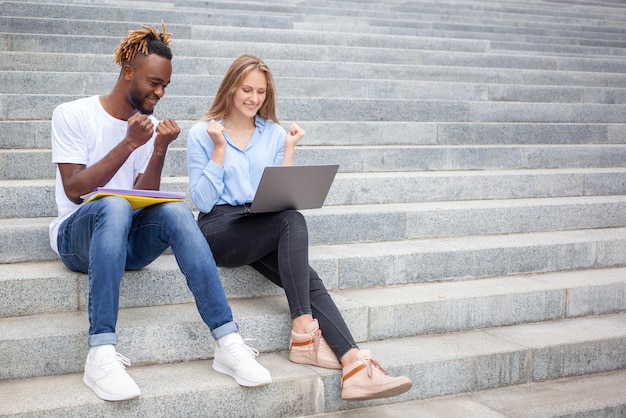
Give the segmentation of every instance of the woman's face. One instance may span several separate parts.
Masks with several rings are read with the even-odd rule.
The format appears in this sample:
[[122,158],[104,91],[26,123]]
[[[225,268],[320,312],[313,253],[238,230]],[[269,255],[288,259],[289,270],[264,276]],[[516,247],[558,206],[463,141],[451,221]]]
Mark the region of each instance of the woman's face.
[[267,82],[265,74],[261,71],[256,69],[250,72],[243,80],[242,84],[236,89],[233,98],[233,112],[248,118],[253,118],[261,107],[266,97],[267,91]]

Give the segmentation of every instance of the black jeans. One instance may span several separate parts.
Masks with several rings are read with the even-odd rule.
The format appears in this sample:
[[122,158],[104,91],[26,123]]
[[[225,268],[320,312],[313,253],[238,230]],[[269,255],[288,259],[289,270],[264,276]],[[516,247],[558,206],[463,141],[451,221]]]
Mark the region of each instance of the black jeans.
[[308,257],[308,232],[305,219],[300,212],[292,210],[274,213],[250,214],[246,206],[216,205],[210,213],[201,213],[198,217],[198,225],[210,246],[217,265],[224,267],[234,267],[249,265],[277,285],[282,287],[286,293],[292,320],[304,314],[310,314],[318,320],[323,336],[339,360],[350,349],[358,347],[335,304],[315,270],[310,267]]

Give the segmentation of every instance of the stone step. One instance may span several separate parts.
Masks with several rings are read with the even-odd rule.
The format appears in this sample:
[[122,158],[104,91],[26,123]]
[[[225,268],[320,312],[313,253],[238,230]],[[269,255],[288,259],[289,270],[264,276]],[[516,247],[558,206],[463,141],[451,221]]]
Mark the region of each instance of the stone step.
[[347,18],[343,16],[336,17],[325,15],[317,16],[295,17],[294,24],[294,30],[327,32],[334,33],[365,33],[369,35],[388,36],[406,36],[429,37],[451,39],[467,39],[501,41],[505,39],[526,43],[533,43],[539,46],[548,44],[559,45],[599,46],[601,53],[610,53],[611,48],[623,48],[623,42],[626,36],[623,29],[617,21],[612,25],[598,26],[591,23],[583,28],[579,26],[566,24],[541,24],[534,23],[491,20],[484,20],[482,24],[474,21],[468,23],[466,17],[464,22],[445,22],[368,18]]
[[603,56],[618,57],[626,55],[626,49],[623,44],[609,46],[585,45],[575,45],[547,44],[543,43],[492,41],[491,48],[496,51],[506,51],[510,53],[515,51],[522,53],[535,52],[541,54],[561,54],[581,56],[581,55],[592,56]]
[[[486,40],[495,41],[514,41],[528,43],[563,45],[595,46],[607,48],[623,48],[626,33],[616,20],[612,25],[605,20],[599,24],[590,20],[582,25],[563,23],[530,22],[492,19],[484,19],[468,22],[466,16],[453,20],[447,15],[426,17],[415,19],[389,19],[370,17],[348,18],[341,16],[318,15],[318,16],[295,17],[293,26],[295,30],[324,31],[332,33],[366,33],[381,36],[408,36]],[[554,15],[548,19],[553,20]],[[440,19],[450,19],[445,21]]]
[[[583,22],[589,24],[594,23],[599,26],[606,26],[607,14],[613,17],[612,21],[617,25],[618,16],[625,14],[623,9],[614,3],[608,2],[602,5],[577,4],[575,8],[563,8],[560,3],[534,2],[524,2],[523,6],[518,4],[486,3],[479,1],[469,1],[446,3],[440,2],[384,3],[356,1],[307,1],[304,5],[307,11],[303,16],[316,16],[321,15],[350,17],[350,16],[389,19],[393,19],[400,22],[412,20],[416,21],[423,20],[429,21],[456,22],[479,21],[483,23],[491,20],[517,22],[521,25],[560,24],[574,23],[578,28]],[[178,5],[201,7],[202,3],[198,0],[185,0]],[[379,13],[373,17],[371,11]]]
[[[485,9],[475,10],[468,10],[462,7],[455,9],[447,7],[439,12],[433,11],[433,6],[428,4],[428,9],[410,8],[395,8],[395,12],[387,12],[383,10],[377,10],[378,17],[374,21],[374,25],[385,25],[385,19],[396,26],[403,22],[410,23],[413,27],[421,21],[426,25],[441,22],[451,25],[456,23],[454,13],[459,13],[456,20],[466,25],[468,14],[475,15],[472,21],[480,27],[501,26],[508,25],[514,27],[527,26],[531,25],[535,28],[542,23],[553,30],[556,24],[566,28],[575,27],[580,28],[581,24],[587,24],[586,31],[594,30],[616,33],[621,30],[616,23],[614,27],[607,27],[605,16],[600,14],[595,17],[588,12],[580,13],[566,13],[561,9],[551,9],[533,10],[517,8],[503,14],[502,7],[492,13],[497,19],[491,18]],[[111,11],[115,11],[114,18],[124,17],[127,22],[137,15],[127,7],[102,7],[69,5],[58,5],[46,4],[34,11],[29,7],[16,2],[5,2],[4,15],[32,17],[35,13],[42,18],[67,18],[68,12],[72,18],[85,20],[100,19],[111,20]],[[250,16],[241,17],[242,11],[230,4],[223,8],[213,4],[211,9],[207,9],[206,3],[195,2],[199,7],[191,9],[187,7],[195,3],[191,2],[184,8],[162,7],[161,14],[166,13],[169,20],[177,21],[195,20],[200,16],[210,13],[210,18],[215,20],[214,25],[224,24],[228,17],[232,17],[231,26],[259,26],[255,24],[250,25]],[[329,20],[333,14],[342,17],[363,14],[372,21],[371,16],[362,9],[350,10],[344,7],[333,9],[327,6],[317,7],[269,7],[262,5],[263,13],[265,17],[283,13],[283,20],[295,12],[305,15],[307,19],[314,19],[319,16]],[[227,9],[236,9],[235,13],[222,12]],[[525,14],[529,14],[528,20],[519,19]],[[246,4],[246,11],[250,12],[250,5]],[[623,12],[618,8],[614,8],[616,13]],[[264,25],[271,27],[275,21]]]
[[460,23],[432,21],[414,21],[412,25],[399,27],[381,20],[361,19],[350,24],[337,24],[336,19],[330,18],[311,21],[307,19],[303,21],[294,21],[294,30],[303,31],[318,31],[340,33],[366,33],[372,35],[414,36],[425,37],[446,38],[477,39],[493,41],[515,41],[527,43],[536,43],[570,45],[613,47],[623,48],[626,38],[626,34],[613,31],[605,31],[601,28],[588,28],[581,30],[574,27],[548,27],[512,26],[492,20],[482,24],[464,21]]
[[[482,40],[444,39],[432,39],[416,37],[385,37],[356,34],[348,34],[340,39],[333,35],[319,31],[300,31],[271,28],[239,27],[234,25],[230,27],[214,26],[207,23],[200,25],[169,24],[167,17],[163,17],[167,26],[167,30],[175,35],[172,39],[184,40],[231,41],[239,42],[243,39],[254,39],[258,43],[315,45],[331,45],[357,47],[369,47],[461,51],[487,51],[488,44]],[[25,18],[7,16],[0,18],[0,31],[22,36],[41,34],[54,36],[63,35],[74,37],[81,35],[89,36],[95,33],[123,33],[135,29],[141,24],[146,24],[144,20],[135,22],[127,21],[67,20],[67,18]]]
[[[407,277],[407,284],[384,288],[339,290],[338,279],[325,259],[319,256],[312,260],[312,265],[321,272],[328,271],[329,277],[322,274],[329,289],[336,295],[351,301],[359,301],[369,306],[371,319],[375,317],[380,328],[368,331],[379,338],[385,338],[384,333],[390,332],[403,334],[441,332],[463,329],[463,324],[469,327],[510,325],[512,321],[542,321],[552,319],[556,316],[580,316],[624,310],[624,269],[602,267],[596,270],[567,271],[538,274],[530,278],[506,276],[461,282],[448,280],[445,276],[429,278],[424,282],[418,277],[412,285]],[[86,309],[88,294],[87,276],[67,269],[58,260],[42,262],[28,262],[1,265],[0,294],[7,303],[0,307],[0,317],[24,317],[35,315],[67,313]],[[127,273],[122,284],[120,307],[125,308],[191,303],[193,299],[172,255],[166,253],[144,270]],[[220,274],[227,296],[231,299],[283,296],[283,292],[249,267],[232,269],[220,268]],[[446,311],[446,315],[439,315],[432,310],[443,308],[443,302],[449,303],[445,309],[467,309],[477,313],[473,320]],[[476,303],[489,300],[487,311],[497,305],[501,316],[483,310]],[[531,305],[510,307],[507,303],[525,303],[530,298],[538,298]],[[426,316],[419,325],[412,322],[416,311]],[[388,316],[405,315],[406,319],[394,318],[395,327],[389,328]],[[556,293],[545,293],[554,288],[563,287]],[[572,289],[577,286],[581,288],[576,294]],[[332,252],[332,246],[323,248]]]
[[[585,229],[558,231],[544,231],[498,235],[489,235],[398,240],[392,241],[313,245],[310,252],[312,262],[318,270],[329,273],[322,275],[347,281],[340,286],[365,285],[385,285],[411,282],[415,280],[426,281],[469,276],[486,276],[608,266],[616,266],[626,263],[626,255],[623,250],[624,242],[624,227],[616,227],[604,229]],[[51,218],[0,219],[0,243],[0,263],[12,263],[57,260],[58,256],[49,247],[48,228]],[[390,235],[391,225],[383,225],[383,230],[369,232],[373,236]],[[407,268],[408,265],[427,266],[426,272]],[[325,242],[329,242],[328,235],[323,235]],[[419,236],[419,231],[410,233]],[[358,230],[365,229],[359,224]]]
[[[464,2],[453,5],[445,4],[440,7],[437,3],[417,4],[415,2],[378,7],[373,5],[367,6],[367,2],[340,2],[318,1],[320,2],[305,2],[299,10],[299,17],[303,20],[321,20],[323,16],[329,19],[336,18],[345,18],[348,22],[364,20],[372,24],[384,25],[393,22],[409,26],[431,23],[443,22],[448,23],[477,23],[485,26],[494,25],[512,25],[517,22],[518,26],[529,27],[579,26],[599,27],[606,26],[606,13],[599,13],[597,9],[577,10],[569,9],[565,10],[561,7],[551,7],[547,3],[543,3],[543,7],[522,7],[518,6],[506,7],[497,4],[489,8],[478,2]],[[616,15],[612,26],[619,27],[617,21],[619,16],[624,14],[623,9],[615,6],[612,11]],[[186,5],[203,4],[199,0],[182,3]],[[376,14],[371,13],[375,9]]]
[[[626,167],[590,169],[544,169],[477,171],[450,171],[338,173],[326,199],[325,206],[423,202],[458,201],[487,199],[508,199],[619,195],[626,194]],[[51,216],[56,216],[54,200],[54,180],[35,180],[0,180],[0,195],[5,196],[6,205],[0,207],[0,219]],[[162,182],[163,190],[183,192],[188,194],[188,177],[165,177]],[[13,219],[8,225],[15,225]],[[188,204],[193,207],[189,199]]]
[[[626,104],[626,88],[606,87],[550,86],[523,84],[489,84],[461,82],[433,81],[375,80],[343,79],[329,74],[329,78],[307,78],[275,77],[275,87],[282,97],[394,99],[425,100],[450,100],[512,102],[572,103]],[[67,94],[87,95],[106,94],[119,75],[112,73],[80,73],[11,71],[2,73],[7,81],[0,88],[0,94],[39,94],[42,90],[52,95]],[[200,76],[200,75],[177,75],[174,83],[168,86],[167,94],[176,96],[197,95],[199,86],[209,95],[216,92],[222,79],[221,75]]]
[[[401,397],[374,401],[347,403],[340,400],[340,371],[297,365],[289,362],[286,351],[262,354],[258,360],[273,373],[274,384],[254,389],[239,387],[234,381],[211,370],[211,360],[205,359],[179,363],[142,365],[140,341],[123,340],[117,348],[137,362],[128,370],[143,390],[140,400],[115,404],[118,408],[100,400],[83,384],[80,371],[86,350],[83,346],[76,355],[76,371],[72,374],[0,382],[0,394],[5,401],[0,406],[1,415],[62,416],[81,414],[116,416],[139,415],[152,416],[195,415],[202,410],[213,415],[298,416],[436,397],[542,382],[588,374],[618,371],[626,367],[626,358],[622,349],[626,341],[625,313],[490,329],[369,342],[360,345],[370,350],[391,374],[404,374],[413,379],[414,387]],[[49,353],[48,362],[66,363],[74,357],[66,345],[23,359],[26,364],[42,363]],[[211,351],[211,345],[201,344],[205,352]]]
[[[438,37],[414,35],[410,37],[402,36],[373,34],[365,33],[353,34],[349,32],[342,32],[342,37],[337,37],[335,31],[310,30],[301,32],[297,30],[288,32],[272,29],[265,31],[260,31],[255,28],[243,28],[240,35],[230,30],[208,26],[193,29],[194,39],[232,41],[251,36],[257,37],[259,42],[301,43],[317,45],[332,44],[339,38],[342,45],[368,47],[414,49],[442,49],[448,51],[466,51],[474,47],[479,51],[484,52],[482,43],[489,40],[489,51],[533,51],[539,53],[549,53],[553,52],[574,54],[591,55],[621,56],[626,54],[626,40],[594,41],[590,40],[572,41],[571,35],[568,39],[570,43],[558,42],[546,42],[546,37],[536,37],[525,40],[523,35],[511,36],[509,41],[492,35],[488,28],[484,29],[486,35],[476,32],[474,37],[452,36],[442,36]],[[423,39],[437,40],[450,39],[449,43],[434,48],[430,46],[424,46]],[[610,32],[614,37],[621,35]],[[626,30],[621,36],[626,37]]]
[[485,418],[523,418],[531,416],[541,418],[587,416],[591,417],[614,416],[623,416],[626,409],[626,392],[622,389],[626,383],[626,370],[620,370],[612,372],[595,374],[486,390],[476,393],[457,395],[451,395],[435,399],[418,400],[371,406],[349,410],[309,415],[309,417],[326,418],[371,418],[404,416],[450,418],[477,416]]
[[[354,146],[299,146],[293,163],[300,165],[320,164],[332,162],[340,165],[340,172],[346,173],[359,172],[389,172],[483,170],[511,170],[567,168],[602,168],[623,167],[626,160],[626,144],[613,144],[607,145],[592,144],[588,145],[512,145],[498,146],[494,145],[476,146]],[[54,179],[56,168],[51,162],[51,151],[44,149],[0,150],[0,180]],[[164,177],[187,176],[187,149],[170,147],[163,171]],[[182,131],[182,136],[186,137],[187,133]]]
[[[0,23],[0,31],[18,33],[23,32],[30,27],[30,32],[86,34],[102,31],[103,22],[93,21],[82,21],[80,25],[58,19],[47,19],[46,15],[37,19],[31,18],[8,17],[5,24]],[[210,27],[191,28],[186,25],[172,25],[172,32],[179,34],[178,38],[212,39],[217,40],[235,39],[239,37],[249,37],[247,33],[253,33],[255,37],[265,42],[280,42],[293,43],[295,38],[292,31],[288,34],[286,40],[284,30],[281,36],[276,34],[278,30],[272,29],[259,33],[259,28],[222,28]],[[601,43],[593,42],[590,46],[580,42],[570,46],[570,50],[586,53],[614,55],[621,53],[625,43],[617,43],[613,41],[605,47]],[[515,49],[542,50],[545,42],[537,43],[537,39],[533,39],[534,45],[521,42],[519,35],[514,42],[507,44],[490,45],[493,49]],[[359,45],[370,45],[374,42],[385,42],[380,36],[364,34],[345,34],[344,38],[358,39]],[[301,35],[304,42],[318,44],[337,38],[325,33],[313,34],[309,32]],[[109,31],[114,31],[115,27],[119,27],[119,31],[130,29],[131,22],[106,22]],[[511,25],[519,26],[519,16],[514,16]],[[398,41],[390,39],[390,45],[378,45],[385,47],[392,45],[397,48]],[[16,7],[8,7],[14,10],[8,13],[20,14]],[[598,24],[600,31],[607,24],[603,21]],[[416,40],[404,37],[403,42],[414,42]],[[447,9],[445,20],[450,21],[449,11]],[[432,25],[432,16],[427,24]],[[493,33],[493,29],[489,29],[487,33]],[[206,11],[206,5],[201,10]],[[460,39],[466,36],[456,36]],[[263,33],[269,34],[266,38]],[[592,43],[589,39],[586,44]],[[404,11],[402,17],[406,17]],[[615,32],[610,34],[616,36]],[[555,18],[551,18],[552,23]],[[502,43],[502,39],[497,39]],[[532,22],[536,24],[536,20]]]
[[290,14],[278,13],[265,13],[261,14],[253,12],[246,13],[239,11],[235,13],[207,8],[195,9],[191,12],[183,9],[179,10],[166,3],[160,8],[158,2],[150,2],[150,7],[146,7],[146,2],[140,2],[136,5],[107,4],[103,2],[87,4],[42,2],[3,1],[0,5],[0,13],[4,16],[55,19],[68,19],[90,21],[97,20],[111,22],[119,21],[128,22],[140,22],[144,24],[151,22],[159,23],[163,18],[168,24],[178,24],[197,25],[210,24],[218,26],[269,27],[287,29],[292,27]]
[[[616,270],[599,279],[600,272],[591,272],[585,279],[580,271],[575,278],[570,274],[549,275],[542,277],[489,279],[482,283],[490,289],[481,288],[479,283],[454,283],[423,286],[415,285],[392,289],[359,290],[340,292],[334,296],[358,342],[364,341],[425,334],[550,320],[623,310],[624,272]],[[33,315],[21,318],[5,318],[0,321],[6,340],[3,347],[16,354],[3,355],[12,366],[6,369],[1,379],[63,373],[81,370],[80,353],[76,362],[71,361],[71,352],[81,353],[84,342],[81,338],[86,328],[86,311],[57,314]],[[137,347],[136,361],[143,362],[188,360],[207,357],[202,354],[211,344],[210,336],[198,316],[192,303],[150,307],[125,308],[120,311],[120,344],[142,345],[138,336],[146,333],[146,327],[151,329],[172,347],[167,351],[149,352],[153,337],[146,335],[143,348]],[[252,300],[231,300],[236,319],[245,330],[253,335],[265,335],[259,327],[266,328],[268,319],[288,324],[288,313],[283,295]],[[34,355],[41,346],[51,348],[61,344],[67,345],[69,354],[63,364],[46,367],[24,361],[19,357]],[[256,345],[263,351],[286,349],[286,342],[269,336],[257,339]],[[198,334],[198,341],[190,343],[179,335],[184,332]],[[463,316],[467,309],[474,313],[470,319]],[[175,280],[180,288],[184,290],[184,281]],[[614,304],[604,304],[602,299],[608,299]],[[395,326],[389,329],[390,317]],[[281,331],[288,331],[287,326],[281,327]],[[573,302],[564,303],[569,296]],[[502,314],[494,316],[494,309]],[[43,333],[31,330],[44,329]],[[568,312],[562,311],[567,304]]]
[[[325,202],[325,206],[401,202],[430,202],[487,199],[495,199],[617,195],[626,193],[623,180],[626,173],[624,167],[615,169],[543,170],[524,170],[484,172],[480,171],[454,172],[363,173],[341,173],[337,175]],[[28,181],[0,181],[0,188],[11,203],[4,210],[1,217],[42,216],[53,209],[54,184],[52,180],[30,180]],[[163,178],[163,190],[188,193],[188,178]],[[367,184],[367,188],[363,189],[363,184]]]
[[[209,4],[198,0],[176,1],[176,8],[190,12],[225,10],[233,12],[249,11],[271,13],[291,13],[296,12],[308,16],[329,16],[338,15],[348,18],[352,16],[372,16],[367,11],[375,10],[381,17],[406,18],[410,16],[416,19],[425,16],[428,21],[441,20],[445,22],[453,21],[466,22],[469,15],[475,22],[491,19],[498,21],[508,21],[526,25],[544,22],[548,23],[568,24],[573,23],[578,27],[585,23],[605,27],[608,23],[618,27],[618,16],[624,13],[623,9],[610,2],[602,4],[596,2],[592,5],[579,3],[576,8],[564,9],[557,4],[553,5],[545,2],[530,4],[526,2],[524,6],[495,4],[486,5],[482,2],[466,1],[460,4],[418,3],[396,5],[380,4],[366,1],[348,2],[309,1],[305,2],[283,2],[279,5],[253,0],[243,1],[213,2]],[[98,1],[99,6],[125,9],[144,4],[140,1],[133,2],[114,0]],[[165,10],[172,9],[170,3],[162,0],[153,3],[153,7]],[[44,0],[37,3],[69,3],[64,0],[58,1]],[[612,17],[607,20],[607,14]]]
[[[596,123],[535,123],[531,124],[523,123],[442,122],[364,121],[318,121],[301,119],[297,121],[306,131],[306,135],[299,150],[309,146],[357,146],[368,145],[391,146],[423,145],[440,146],[453,145],[458,146],[501,145],[537,145],[626,144],[626,130],[623,123],[608,124]],[[5,133],[0,139],[0,150],[14,149],[49,150],[51,146],[50,137],[50,120],[14,121],[0,121],[0,132]],[[187,143],[187,133],[196,120],[178,120],[181,133],[171,148],[185,148]],[[281,120],[285,130],[290,125],[290,121]]]
[[[624,123],[623,114],[626,110],[626,105],[618,104],[542,103],[428,100],[364,99],[302,98],[277,98],[277,111],[279,120],[377,121],[430,122],[552,123]],[[47,120],[56,106],[61,103],[83,97],[78,95],[21,94],[1,94],[0,99],[0,121],[12,120],[16,121]],[[166,95],[159,104],[155,112],[157,118],[166,116],[179,120],[197,120],[206,112],[211,100],[211,96],[176,96]]]
[[[140,416],[301,416],[458,394],[482,400],[478,412],[520,410],[521,403],[479,390],[560,390],[550,386],[532,386],[543,381],[626,370],[626,210],[624,95],[626,80],[624,6],[613,1],[527,2],[337,1],[214,1],[45,0],[0,2],[0,150],[0,233],[0,316],[0,398],[0,415],[63,416],[73,415]],[[311,233],[310,261],[326,282],[362,348],[371,348],[389,372],[411,375],[416,386],[403,397],[363,403],[339,401],[339,372],[295,365],[287,360],[289,316],[283,292],[249,267],[219,270],[241,330],[262,353],[260,359],[273,373],[275,384],[250,390],[210,370],[214,343],[195,309],[192,297],[170,251],[143,270],[128,273],[122,285],[119,350],[135,361],[130,371],[144,391],[141,400],[112,405],[102,402],[82,384],[80,375],[85,359],[87,276],[66,270],[49,247],[47,229],[54,212],[49,120],[53,107],[76,96],[107,93],[119,71],[111,55],[121,35],[141,23],[157,24],[163,18],[173,34],[175,79],[157,113],[178,119],[183,130],[168,159],[164,189],[189,192],[185,166],[186,130],[205,112],[218,81],[236,54],[252,51],[263,57],[275,73],[279,91],[279,116],[285,125],[296,119],[308,132],[297,154],[298,163],[342,162],[324,209],[305,212]],[[600,402],[596,392],[590,409],[559,397],[570,406],[561,415],[624,412],[623,404]],[[596,389],[610,384],[596,379]]]
[[[309,45],[304,49],[301,44],[261,43],[238,41],[182,40],[173,38],[170,44],[176,57],[186,56],[195,58],[210,57],[232,58],[240,54],[252,50],[265,60],[282,59],[286,56],[293,60],[338,62],[348,62],[402,64],[420,63],[426,65],[473,67],[533,69],[558,69],[565,71],[617,72],[622,73],[626,72],[626,63],[618,57],[553,56],[527,53],[512,54],[504,52],[488,52],[481,45],[482,51],[460,51],[449,50],[421,49],[355,47],[320,45]],[[109,37],[90,38],[83,36],[60,35],[20,34],[0,33],[0,50],[6,50],[17,51],[87,54],[97,53],[110,55],[119,42],[119,38]],[[426,37],[427,47],[431,41]]]
[[[288,60],[283,57],[278,59],[264,59],[277,77],[336,78],[350,79],[447,82],[555,86],[590,87],[606,88],[611,87],[622,88],[626,82],[626,74],[617,72],[560,70],[554,66],[544,69],[516,69],[446,65],[367,63],[352,62],[349,66],[339,63],[324,61]],[[69,76],[78,76],[71,74],[84,72],[91,73],[94,69],[111,74],[117,74],[120,68],[114,63],[110,53],[92,54],[76,54],[61,52],[30,52],[0,51],[0,70],[8,71],[47,72],[62,72]],[[173,62],[174,74],[181,78],[192,75],[224,74],[232,61],[232,57],[186,57],[177,55]]]
[[[605,228],[626,226],[626,201],[623,195],[555,197],[549,198],[520,198],[501,200],[469,200],[447,201],[442,196],[439,201],[409,194],[414,186],[408,182],[409,178],[395,177],[403,184],[397,187],[390,176],[382,176],[370,182],[358,182],[359,178],[341,178],[323,209],[303,211],[309,225],[311,242],[317,244],[333,244],[363,241],[426,238],[444,236],[527,232],[547,230],[568,230],[580,228]],[[42,188],[32,188],[29,194],[14,184],[4,189],[7,202],[0,212],[8,229],[6,234],[22,241],[32,234],[43,233],[47,222],[56,214],[53,195],[53,186],[51,182]],[[368,191],[356,197],[351,191],[357,189]],[[364,224],[370,225],[371,229],[358,228]],[[188,198],[187,203],[193,210],[193,204]],[[8,255],[11,247],[5,246]],[[30,216],[38,219],[29,219],[24,216]]]
[[[600,32],[607,26],[600,26],[594,31],[577,31],[573,28],[550,29],[522,28],[512,21],[507,27],[504,23],[483,25],[478,22],[467,23],[441,22],[431,20],[415,21],[410,29],[412,38],[398,39],[407,32],[395,35],[391,31],[383,32],[384,26],[372,26],[362,22],[360,30],[351,25],[348,32],[342,25],[325,21],[314,23],[294,22],[294,30],[286,31],[282,29],[239,27],[220,27],[179,24],[167,24],[168,31],[175,34],[177,39],[194,39],[233,40],[254,36],[259,42],[318,43],[336,42],[328,32],[343,32],[342,42],[352,45],[369,46],[373,45],[395,47],[399,44],[410,43],[417,45],[413,38],[441,38],[485,40],[492,41],[491,49],[506,49],[502,42],[510,42],[530,44],[595,47],[591,50],[580,50],[588,53],[612,55],[611,49],[615,48],[619,49],[626,48],[626,33]],[[89,36],[95,33],[122,33],[136,28],[141,22],[84,20],[37,17],[24,17],[2,16],[0,20],[0,32],[15,33],[80,34]]]

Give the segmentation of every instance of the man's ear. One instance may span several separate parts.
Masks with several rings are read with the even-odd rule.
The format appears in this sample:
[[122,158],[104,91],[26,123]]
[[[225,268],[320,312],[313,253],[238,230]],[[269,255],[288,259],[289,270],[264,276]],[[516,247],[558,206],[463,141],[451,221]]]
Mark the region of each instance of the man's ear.
[[130,64],[124,64],[121,71],[121,74],[124,79],[128,81],[132,80],[134,74],[134,70]]

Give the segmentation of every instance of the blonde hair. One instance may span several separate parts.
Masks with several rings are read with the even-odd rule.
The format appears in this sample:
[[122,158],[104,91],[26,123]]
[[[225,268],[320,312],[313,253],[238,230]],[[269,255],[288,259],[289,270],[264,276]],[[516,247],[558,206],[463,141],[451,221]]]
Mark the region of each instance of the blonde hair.
[[276,105],[275,88],[272,74],[268,66],[257,56],[250,54],[243,54],[235,59],[227,71],[218,89],[214,99],[208,111],[200,120],[204,121],[214,119],[227,117],[232,109],[232,98],[235,92],[241,85],[245,77],[253,70],[258,70],[264,73],[267,81],[266,96],[265,100],[258,112],[259,116],[267,120],[279,123],[276,115]]
[[130,30],[127,37],[121,40],[119,45],[114,52],[116,63],[121,66],[126,62],[134,60],[139,52],[145,55],[153,52],[171,60],[172,56],[169,46],[170,40],[172,34],[167,32],[164,22],[161,20],[162,29],[162,33],[159,33],[156,28],[143,25],[140,26],[144,29]]

